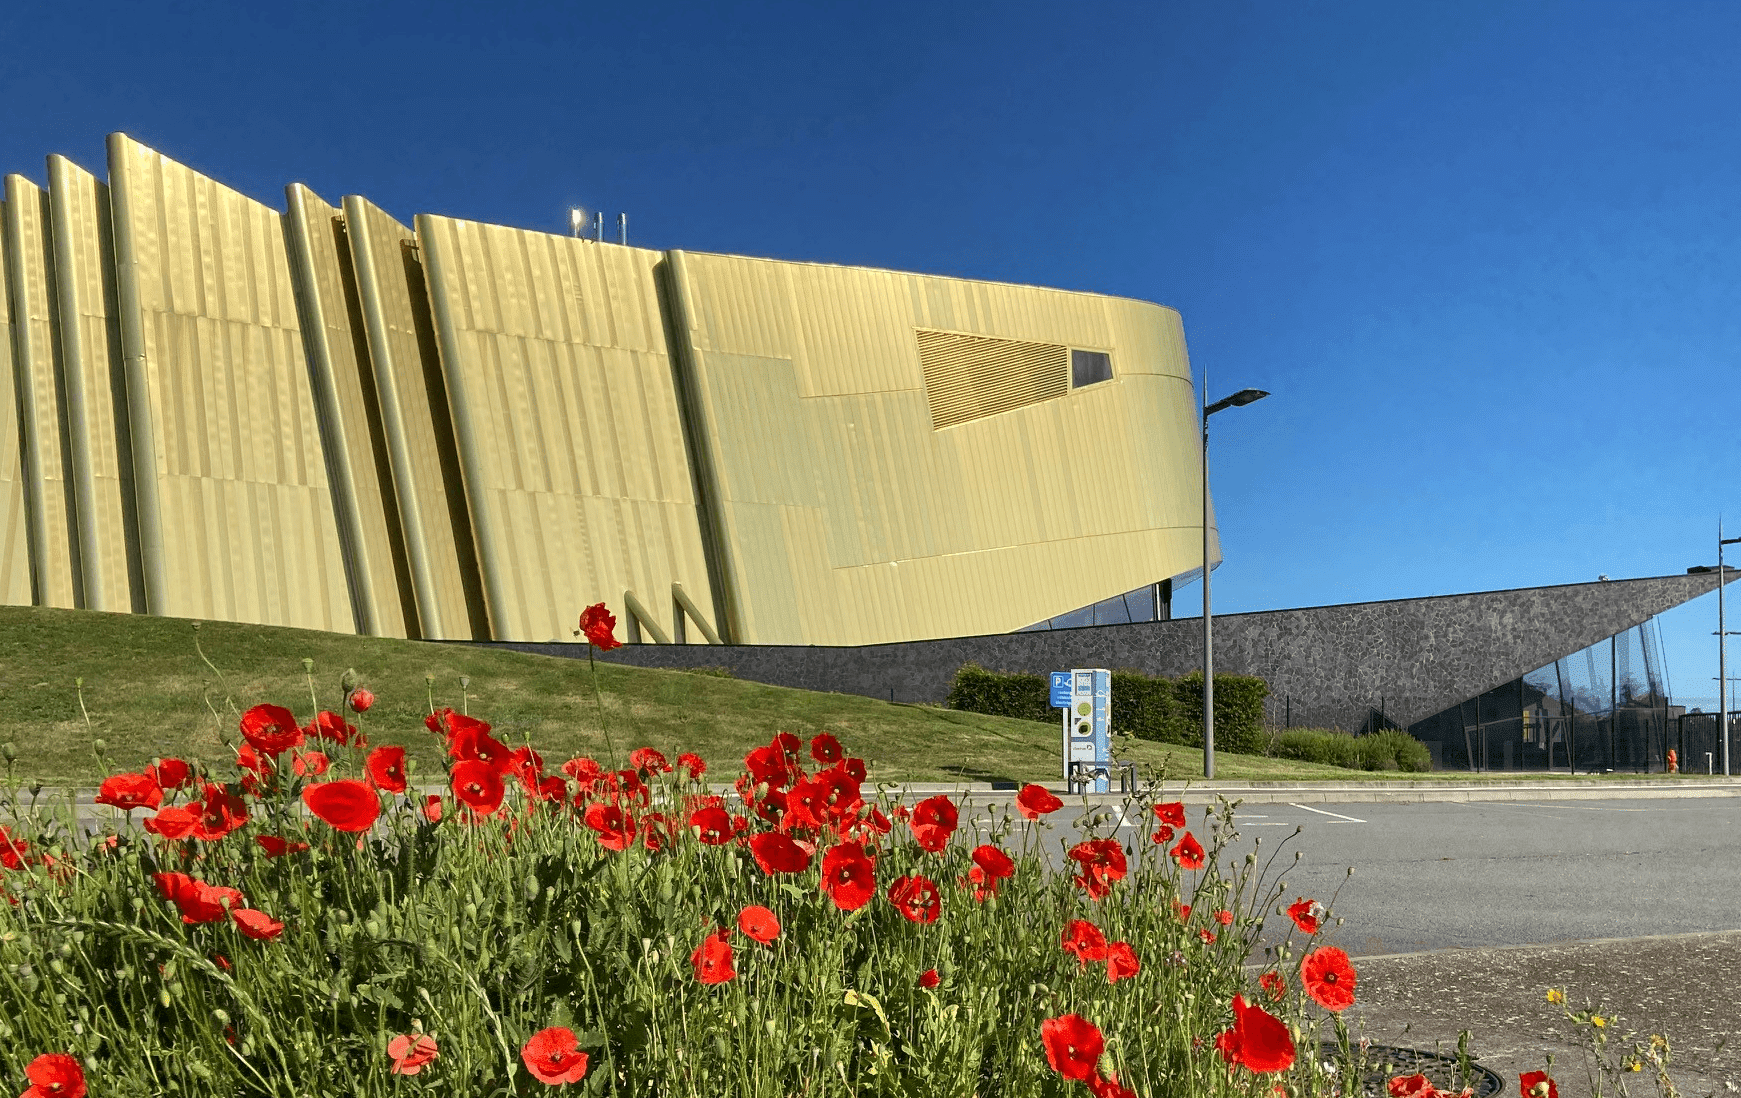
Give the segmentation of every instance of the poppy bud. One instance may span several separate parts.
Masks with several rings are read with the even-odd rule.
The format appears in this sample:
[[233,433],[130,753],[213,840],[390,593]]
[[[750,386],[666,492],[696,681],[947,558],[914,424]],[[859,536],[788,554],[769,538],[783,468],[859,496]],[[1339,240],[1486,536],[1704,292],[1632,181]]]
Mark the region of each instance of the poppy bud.
[[462,690],[469,688],[470,680],[469,676],[463,674],[459,677],[460,685],[462,686]]
[[107,745],[104,739],[98,738],[93,741],[92,745],[93,753],[100,757],[106,753]]
[[301,661],[305,671],[305,673],[312,673],[314,662],[311,658],[305,657]]
[[353,690],[357,683],[357,675],[354,668],[348,668],[341,676],[341,686],[344,691],[348,693]]
[[535,901],[539,896],[541,889],[540,883],[535,876],[528,876],[525,882],[525,894],[528,902]]
[[230,1015],[222,1009],[213,1009],[212,1015],[221,1025],[228,1025],[232,1022]]
[[3,755],[6,761],[10,763],[16,760],[17,752],[15,745],[9,741],[0,745],[0,755]]

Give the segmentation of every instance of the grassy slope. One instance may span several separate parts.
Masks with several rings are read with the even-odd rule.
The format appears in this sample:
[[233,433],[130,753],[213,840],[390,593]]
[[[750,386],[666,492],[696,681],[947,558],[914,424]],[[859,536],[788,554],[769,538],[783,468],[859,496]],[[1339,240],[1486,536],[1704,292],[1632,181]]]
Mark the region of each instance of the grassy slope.
[[[582,752],[604,757],[605,748],[587,663],[478,648],[210,622],[195,628],[189,620],[25,607],[0,607],[0,740],[17,746],[19,777],[53,783],[90,780],[105,771],[90,749],[94,737],[106,740],[108,769],[135,769],[160,754],[227,761],[218,729],[235,730],[235,711],[263,701],[286,705],[305,723],[314,710],[301,659],[314,660],[314,687],[323,708],[339,708],[341,673],[353,667],[378,700],[360,723],[374,743],[406,743],[426,774],[439,765],[434,739],[422,727],[434,676],[434,704],[470,709],[513,746],[529,738],[551,762]],[[873,780],[1057,780],[1058,744],[1054,726],[836,694],[820,694],[710,676],[598,664],[609,732],[620,756],[632,745],[696,751],[718,770],[733,774],[744,752],[782,729],[807,737],[826,729],[869,760]],[[1232,780],[1397,778],[1425,775],[1374,775],[1305,763],[1220,754],[1217,777]],[[1201,770],[1200,751],[1136,741],[1119,753],[1181,779]],[[91,728],[87,730],[74,680],[81,677]],[[196,652],[196,640],[221,677]],[[460,676],[471,680],[463,699]]]

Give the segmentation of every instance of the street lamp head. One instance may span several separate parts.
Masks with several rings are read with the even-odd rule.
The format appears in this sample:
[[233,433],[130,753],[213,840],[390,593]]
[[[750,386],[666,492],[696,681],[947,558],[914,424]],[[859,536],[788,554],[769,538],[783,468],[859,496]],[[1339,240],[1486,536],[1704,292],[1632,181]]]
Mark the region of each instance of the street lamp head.
[[1249,388],[1240,391],[1207,407],[1204,413],[1205,417],[1231,407],[1240,407],[1253,403],[1270,395],[1267,391]]

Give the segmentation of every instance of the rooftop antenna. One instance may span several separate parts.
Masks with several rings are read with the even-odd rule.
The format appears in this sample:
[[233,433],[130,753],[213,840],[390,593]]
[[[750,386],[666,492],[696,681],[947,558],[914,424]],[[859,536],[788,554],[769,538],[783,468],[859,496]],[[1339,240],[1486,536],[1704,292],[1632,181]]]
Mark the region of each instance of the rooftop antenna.
[[618,225],[620,238],[620,242],[623,246],[627,245],[628,216],[626,212],[618,214]]
[[594,232],[594,242],[602,242],[603,222],[602,210],[595,213]]

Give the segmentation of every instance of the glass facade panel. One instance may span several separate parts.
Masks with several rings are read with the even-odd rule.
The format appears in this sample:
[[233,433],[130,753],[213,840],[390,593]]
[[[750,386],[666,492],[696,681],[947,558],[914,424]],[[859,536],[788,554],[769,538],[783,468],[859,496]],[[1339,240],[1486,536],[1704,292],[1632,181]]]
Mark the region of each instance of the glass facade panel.
[[[1672,705],[1663,665],[1659,633],[1654,618],[1410,726],[1409,732],[1429,746],[1437,768],[1473,770],[1548,770],[1660,772],[1666,768],[1666,753],[1672,746],[1685,759],[1683,709]],[[1698,722],[1692,722],[1692,738],[1700,744]]]
[[1139,588],[1031,625],[1016,631],[1032,631],[1071,628],[1161,620],[1170,614],[1170,607],[1163,606],[1157,591],[1163,584],[1147,584]]
[[1112,374],[1109,355],[1103,352],[1071,349],[1072,388],[1078,388],[1112,379]]

